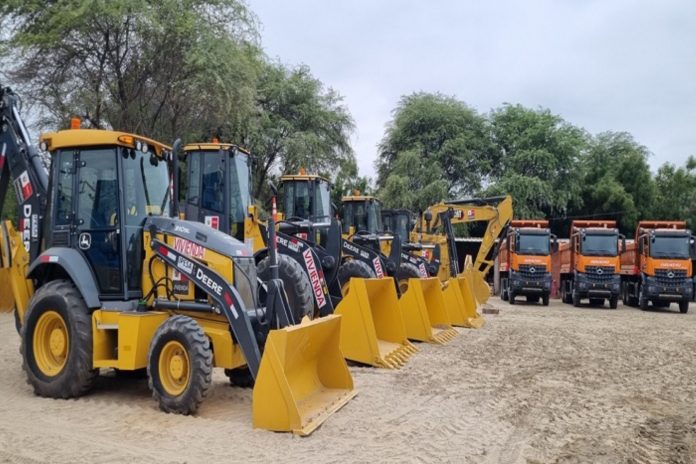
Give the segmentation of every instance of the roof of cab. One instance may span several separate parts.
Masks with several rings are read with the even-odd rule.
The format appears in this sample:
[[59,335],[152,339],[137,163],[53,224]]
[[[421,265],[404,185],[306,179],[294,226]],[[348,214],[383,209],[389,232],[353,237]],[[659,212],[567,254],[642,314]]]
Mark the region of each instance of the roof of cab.
[[365,195],[354,195],[350,196],[346,196],[342,197],[341,201],[344,202],[351,202],[368,201],[373,200],[380,201],[379,199],[373,196]]
[[281,182],[294,181],[308,181],[317,180],[323,181],[327,183],[331,183],[329,180],[322,176],[315,174],[289,174],[281,176],[280,180]]
[[246,155],[250,155],[250,151],[237,145],[230,143],[204,142],[198,143],[189,143],[184,146],[184,152],[197,151],[212,151],[216,150],[225,149],[235,148]]
[[153,147],[157,155],[161,155],[163,151],[170,151],[171,147],[149,138],[134,134],[124,132],[96,129],[68,129],[54,132],[49,132],[41,134],[40,141],[45,143],[48,151],[51,152],[59,149],[68,148],[93,146],[108,145],[116,145],[131,148],[135,148],[136,140]]

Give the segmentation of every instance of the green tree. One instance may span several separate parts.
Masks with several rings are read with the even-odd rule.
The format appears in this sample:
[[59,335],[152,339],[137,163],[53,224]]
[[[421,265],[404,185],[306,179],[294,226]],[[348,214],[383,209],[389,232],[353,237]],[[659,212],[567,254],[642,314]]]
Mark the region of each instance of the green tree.
[[558,116],[545,109],[534,110],[518,105],[506,105],[491,112],[490,117],[492,139],[498,151],[500,161],[492,175],[492,183],[484,190],[484,194],[510,194],[513,198],[516,218],[534,218],[566,214],[569,206],[578,197],[580,190],[580,174],[578,168],[579,161],[586,147],[586,135],[584,131],[568,123]]
[[586,156],[582,158],[583,185],[578,202],[572,214],[590,217],[616,218],[621,229],[627,233],[633,231],[638,220],[651,215],[655,204],[656,188],[647,160],[651,153],[647,148],[637,143],[629,133],[622,133],[604,132],[592,138]]
[[386,133],[379,147],[379,156],[377,162],[377,184],[381,196],[388,206],[418,209],[430,202],[471,194],[479,189],[491,171],[495,163],[494,151],[489,136],[486,120],[463,102],[448,96],[421,92],[402,97],[387,128]]
[[256,162],[255,173],[255,197],[265,193],[267,179],[275,172],[286,173],[297,172],[302,166],[309,172],[333,174],[328,177],[334,181],[335,174],[343,170],[349,173],[357,170],[349,138],[353,128],[353,121],[348,111],[342,103],[342,97],[332,89],[325,89],[322,83],[311,75],[309,68],[305,66],[290,68],[278,63],[269,63],[263,66],[257,89],[256,100],[256,110],[237,140],[252,148]]
[[28,102],[39,106],[43,126],[64,127],[70,115],[82,116],[87,127],[108,128],[139,133],[166,141],[178,136],[191,139],[223,129],[237,129],[252,111],[254,103],[254,88],[261,55],[257,44],[256,19],[243,3],[237,0],[75,0],[71,1],[7,0],[0,7],[0,20],[3,26],[12,26],[12,33],[0,44],[3,61],[11,65],[6,73]]
[[657,192],[654,213],[651,217],[644,217],[644,219],[685,220],[692,231],[696,230],[696,157],[690,155],[684,167],[676,167],[669,163],[663,164],[659,169],[655,178]]

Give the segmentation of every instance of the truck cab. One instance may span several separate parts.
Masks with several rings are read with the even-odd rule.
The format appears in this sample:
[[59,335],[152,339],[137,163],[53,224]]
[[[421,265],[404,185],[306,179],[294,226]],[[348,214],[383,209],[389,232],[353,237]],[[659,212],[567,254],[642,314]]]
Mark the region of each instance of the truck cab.
[[650,302],[657,308],[666,308],[673,302],[677,302],[681,313],[688,312],[689,302],[693,297],[694,288],[692,260],[696,254],[694,248],[694,236],[686,227],[686,223],[682,221],[641,221],[637,228],[634,243],[633,270],[629,266],[623,274],[622,291],[624,302],[630,305],[637,305],[642,309],[647,309]]
[[610,308],[616,309],[620,292],[620,254],[625,248],[625,238],[619,234],[615,221],[595,220],[576,220],[571,223],[570,244],[566,256],[562,256],[561,275],[561,292],[563,301],[578,307],[582,299],[589,299],[589,303],[594,306],[604,305],[604,300],[608,300]]
[[551,254],[557,245],[556,237],[550,233],[547,220],[514,220],[511,224],[501,246],[499,257],[501,281],[501,298],[515,304],[516,296],[525,296],[528,302],[538,303],[541,298],[543,305],[548,305],[551,289]]

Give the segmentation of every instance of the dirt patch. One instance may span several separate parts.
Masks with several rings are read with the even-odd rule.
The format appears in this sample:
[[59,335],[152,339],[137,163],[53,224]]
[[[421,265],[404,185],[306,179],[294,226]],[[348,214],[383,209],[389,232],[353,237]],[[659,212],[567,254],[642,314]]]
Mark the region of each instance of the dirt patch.
[[465,330],[447,346],[418,345],[420,350],[403,369],[396,371],[351,367],[359,395],[311,436],[303,438],[251,429],[251,391],[228,386],[221,372],[216,373],[213,391],[195,418],[161,414],[151,397],[145,380],[102,377],[93,393],[77,400],[54,400],[35,397],[24,379],[12,314],[0,315],[0,462],[226,462],[235,461],[264,462],[362,462],[583,463],[690,463],[696,461],[696,361],[696,313],[644,312],[632,308],[608,309],[575,308],[552,301],[551,306],[515,306],[492,299],[490,307],[504,309],[497,315],[486,316],[487,324],[482,330]]

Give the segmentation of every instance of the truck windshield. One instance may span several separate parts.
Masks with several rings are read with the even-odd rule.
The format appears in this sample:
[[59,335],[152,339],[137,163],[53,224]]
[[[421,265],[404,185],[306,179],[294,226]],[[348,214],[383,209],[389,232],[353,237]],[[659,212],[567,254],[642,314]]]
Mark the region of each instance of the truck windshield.
[[690,257],[689,248],[689,237],[683,236],[657,236],[653,238],[650,247],[650,257],[661,258],[686,259]]
[[248,160],[248,156],[239,152],[235,152],[232,156],[229,163],[230,203],[230,223],[243,223],[245,219],[247,210],[250,204],[250,188],[249,184],[250,174]]
[[618,248],[618,235],[614,234],[586,234],[583,238],[581,251],[583,255],[604,256],[617,256]]
[[527,255],[549,255],[549,234],[522,234],[519,235],[519,241],[517,249],[517,253]]

